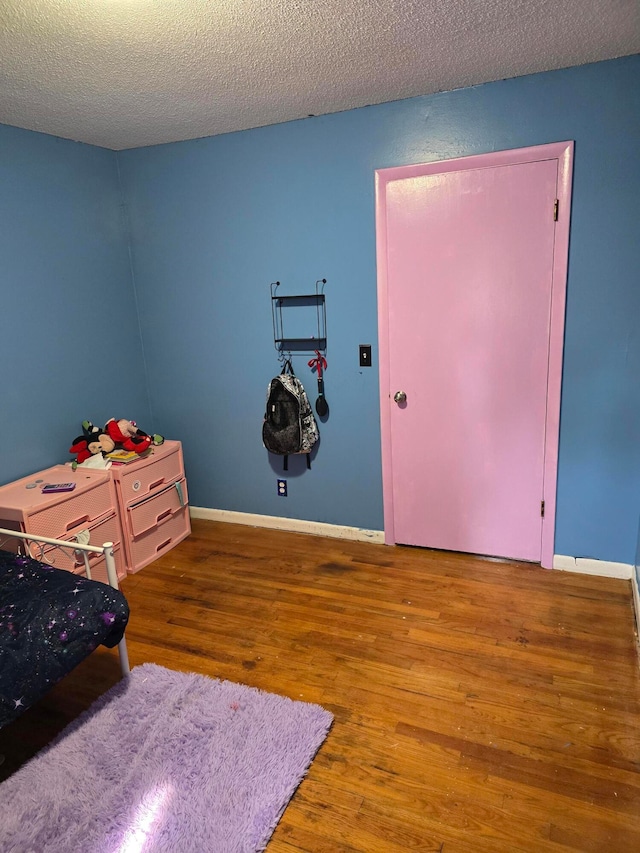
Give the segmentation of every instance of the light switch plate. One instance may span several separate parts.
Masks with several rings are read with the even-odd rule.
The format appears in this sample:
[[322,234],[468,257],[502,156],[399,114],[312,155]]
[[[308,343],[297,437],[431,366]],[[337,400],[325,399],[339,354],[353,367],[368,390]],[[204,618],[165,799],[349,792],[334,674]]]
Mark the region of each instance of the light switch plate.
[[371,356],[372,349],[371,345],[367,345],[361,344],[359,347],[359,365],[362,367],[371,367]]

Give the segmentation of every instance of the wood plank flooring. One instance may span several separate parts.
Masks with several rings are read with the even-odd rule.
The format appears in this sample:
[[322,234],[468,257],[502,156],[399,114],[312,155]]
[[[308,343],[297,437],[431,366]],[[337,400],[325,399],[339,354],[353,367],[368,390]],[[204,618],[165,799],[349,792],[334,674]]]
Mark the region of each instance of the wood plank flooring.
[[[128,639],[132,666],[146,661],[245,683],[262,689],[323,705],[335,714],[335,724],[281,820],[268,847],[268,853],[499,853],[569,851],[624,853],[640,850],[640,680],[629,582],[546,570],[529,564],[495,561],[443,552],[360,543],[195,520],[191,537],[163,558],[122,583],[132,610]],[[117,654],[100,649],[34,708],[0,733],[0,752],[7,754],[0,778],[6,778],[118,678]]]

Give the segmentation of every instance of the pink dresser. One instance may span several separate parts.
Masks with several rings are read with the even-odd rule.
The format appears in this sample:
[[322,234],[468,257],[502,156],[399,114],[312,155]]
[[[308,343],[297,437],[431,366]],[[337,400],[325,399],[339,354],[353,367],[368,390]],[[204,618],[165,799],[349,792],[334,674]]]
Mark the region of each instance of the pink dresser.
[[[114,556],[119,580],[126,576],[126,566],[118,505],[114,483],[109,471],[78,468],[75,472],[67,465],[58,465],[0,487],[0,526],[31,534],[71,541],[79,534],[89,532],[89,544],[100,546],[109,541],[114,543]],[[58,568],[84,574],[84,562],[46,545],[41,552],[39,545],[31,544],[31,555]],[[92,579],[108,583],[104,557],[90,554],[89,563]],[[43,494],[41,490],[46,483],[75,483],[73,491]],[[0,543],[0,547],[15,550],[15,542]]]
[[127,571],[136,572],[167,552],[191,533],[187,490],[182,451],[180,442],[167,440],[161,446],[153,447],[150,455],[124,465],[113,465],[109,470],[115,488],[123,532],[123,540]]
[[[74,472],[70,465],[58,465],[0,487],[0,527],[19,530],[26,533],[71,541],[80,533],[89,531],[89,544],[100,546],[108,541],[114,542],[114,555],[119,579],[139,570],[167,552],[191,533],[187,489],[181,445],[179,441],[165,441],[163,445],[153,448],[149,455],[124,465],[113,465],[108,469],[91,469],[79,467]],[[81,573],[85,564],[51,547],[40,551],[40,546],[33,544],[31,553],[34,558],[43,560],[58,568]],[[108,583],[103,557],[91,555],[89,563],[92,578]],[[42,486],[48,483],[75,483],[73,491],[42,494]],[[16,540],[0,545],[7,550],[15,550]]]

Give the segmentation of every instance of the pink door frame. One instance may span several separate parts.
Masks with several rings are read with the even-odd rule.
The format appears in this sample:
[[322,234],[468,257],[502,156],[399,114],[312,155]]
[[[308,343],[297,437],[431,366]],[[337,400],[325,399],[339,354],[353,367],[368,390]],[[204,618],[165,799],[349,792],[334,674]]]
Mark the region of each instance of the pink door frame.
[[393,474],[389,401],[392,393],[390,386],[389,311],[387,268],[386,209],[386,187],[391,181],[447,172],[517,164],[554,159],[558,163],[557,182],[558,214],[555,232],[552,285],[546,425],[544,459],[544,488],[545,514],[543,519],[541,565],[547,568],[553,567],[559,431],[561,387],[569,239],[572,172],[574,143],[566,141],[429,163],[381,169],[375,171],[376,207],[376,247],[378,278],[378,323],[384,523],[385,543],[395,545],[393,493]]

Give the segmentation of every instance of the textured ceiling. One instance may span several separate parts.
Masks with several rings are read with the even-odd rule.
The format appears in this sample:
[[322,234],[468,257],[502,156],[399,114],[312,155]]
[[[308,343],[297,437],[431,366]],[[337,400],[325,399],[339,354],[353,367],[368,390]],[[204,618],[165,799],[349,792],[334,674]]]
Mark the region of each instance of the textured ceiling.
[[640,52],[640,0],[360,0],[354,4],[346,0],[0,0],[0,123],[19,126],[114,149],[121,149],[212,135],[346,109]]

